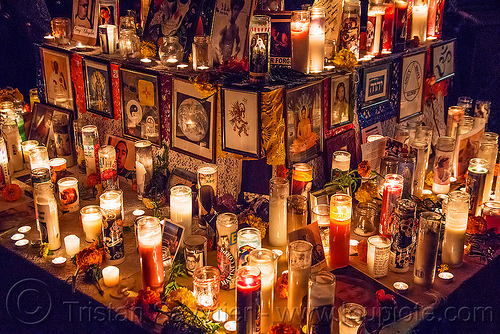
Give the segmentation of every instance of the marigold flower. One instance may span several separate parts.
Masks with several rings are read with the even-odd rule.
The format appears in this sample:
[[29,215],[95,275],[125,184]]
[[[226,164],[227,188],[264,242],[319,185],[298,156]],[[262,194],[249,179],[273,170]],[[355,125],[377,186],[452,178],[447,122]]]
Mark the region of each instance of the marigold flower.
[[7,184],[2,190],[2,195],[5,201],[9,202],[13,202],[17,200],[21,197],[22,193],[22,191],[20,187],[16,184]]
[[364,160],[358,164],[358,173],[361,177],[365,178],[370,176],[371,174],[371,167],[368,161]]
[[299,334],[299,330],[292,326],[292,325],[284,323],[280,323],[280,324],[275,325],[270,328],[268,333],[271,334]]
[[361,203],[366,202],[371,202],[378,194],[378,190],[376,184],[372,182],[364,182],[356,192],[355,195],[356,200]]
[[191,291],[183,287],[181,287],[168,293],[165,300],[165,305],[171,310],[177,306],[179,302],[185,305],[194,311],[196,308],[196,301]]

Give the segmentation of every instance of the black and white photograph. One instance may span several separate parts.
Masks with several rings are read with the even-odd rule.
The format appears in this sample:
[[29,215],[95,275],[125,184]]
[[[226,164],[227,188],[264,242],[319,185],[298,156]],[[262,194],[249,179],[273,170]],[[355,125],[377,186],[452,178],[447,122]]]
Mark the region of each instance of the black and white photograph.
[[87,44],[92,44],[88,41],[94,41],[94,45],[97,37],[97,28],[99,24],[100,19],[99,8],[97,4],[98,0],[73,0],[72,22],[73,26],[73,39],[77,41]]
[[87,110],[109,118],[113,118],[113,109],[109,69],[108,64],[84,59],[85,87],[86,104]]

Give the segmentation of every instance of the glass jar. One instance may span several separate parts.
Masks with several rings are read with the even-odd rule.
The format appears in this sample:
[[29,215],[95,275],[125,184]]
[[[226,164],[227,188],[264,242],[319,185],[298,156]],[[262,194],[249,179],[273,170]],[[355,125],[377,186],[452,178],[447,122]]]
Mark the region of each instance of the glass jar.
[[488,201],[483,204],[482,216],[486,221],[486,222],[488,229],[495,228],[496,228],[496,233],[500,235],[500,202],[496,201]]
[[342,17],[340,29],[340,49],[344,48],[353,52],[358,60],[359,54],[360,20],[361,6],[359,0],[345,0],[343,6]]
[[193,276],[195,270],[204,266],[207,265],[207,238],[203,236],[199,235],[191,235],[193,236],[186,237],[184,241],[184,254],[186,265],[186,271],[189,276]]
[[414,175],[416,160],[414,155],[407,153],[400,153],[398,157],[399,160],[398,165],[398,170],[397,174],[401,175],[404,179],[403,183],[403,187],[401,195],[402,198],[411,198],[413,193]]
[[395,3],[394,26],[393,43],[393,52],[401,52],[405,51],[406,47],[407,33],[408,11],[408,0],[396,0]]
[[267,82],[269,73],[270,65],[271,26],[270,17],[265,15],[253,15],[250,20],[248,42],[249,40],[249,66],[250,84],[264,84]]
[[389,267],[391,271],[400,273],[407,272],[409,269],[410,261],[416,239],[416,231],[418,224],[416,217],[416,213],[417,205],[412,200],[406,199],[398,199],[396,202],[395,213],[393,221],[392,234],[392,242],[389,263]]
[[53,18],[51,22],[52,34],[57,45],[66,45],[70,44],[71,38],[71,22],[69,18],[61,17]]
[[78,182],[77,178],[71,177],[65,177],[58,180],[57,186],[59,193],[59,197],[62,211],[72,212],[79,211],[80,207],[79,201]]
[[[324,64],[325,30],[325,10],[321,7],[311,7],[310,10],[310,18],[309,41],[309,73],[319,73],[323,72]],[[304,47],[303,45],[300,47]]]
[[204,311],[211,311],[216,310],[219,304],[220,284],[220,273],[217,268],[209,266],[204,266],[195,270],[193,274],[193,292],[198,308]]
[[434,193],[439,194],[447,194],[450,189],[450,180],[452,173],[452,163],[455,147],[455,139],[451,137],[445,137],[439,137],[437,141],[436,150],[434,161],[433,172],[433,184],[432,189]]
[[10,168],[12,172],[20,171],[24,169],[23,156],[22,157],[21,140],[17,124],[15,119],[9,117],[5,121],[1,126],[1,130],[2,134],[6,141],[8,155]]
[[483,101],[477,100],[475,106],[475,108],[474,117],[479,118],[484,118],[487,124],[489,118],[491,106],[491,102],[489,101]]
[[83,229],[85,236],[85,240],[90,243],[98,239],[102,232],[102,213],[100,207],[96,205],[91,205],[83,207],[80,211],[81,219]]
[[275,272],[276,264],[275,266],[276,257],[272,250],[262,248],[262,249],[253,249],[248,256],[248,265],[259,268],[261,275],[261,333],[267,333],[272,325],[273,323],[274,297],[274,290],[276,273]]
[[483,198],[485,185],[488,171],[489,163],[486,159],[474,158],[469,161],[467,175],[465,191],[470,195],[470,205],[469,214],[475,216],[479,215],[481,206],[484,202]]
[[30,110],[33,111],[34,109],[34,104],[36,103],[40,103],[40,101],[38,93],[38,89],[37,88],[33,88],[29,90],[30,102]]
[[352,210],[352,200],[351,196],[344,194],[336,194],[331,197],[330,206],[330,262],[332,268],[338,268],[347,266],[349,263],[350,235]]
[[214,206],[216,202],[218,187],[218,172],[216,164],[205,164],[197,168],[198,206],[199,208],[200,226],[202,229],[206,229],[207,225],[213,218],[215,213]]
[[305,196],[299,195],[292,195],[287,198],[287,229],[288,233],[289,233],[307,226],[307,200]]
[[488,164],[488,171],[486,177],[483,195],[483,201],[489,201],[491,193],[497,159],[498,151],[498,143],[495,141],[486,141],[481,138],[480,143],[479,150],[477,154],[477,158],[481,158],[487,160]]
[[461,120],[458,127],[458,135],[461,135],[466,134],[469,132],[473,130],[474,124],[474,117],[465,115]]
[[257,267],[251,266],[245,266],[238,269],[236,276],[236,284],[237,288],[236,297],[236,312],[237,316],[236,320],[237,328],[236,333],[260,333],[260,325],[261,287],[261,272]]
[[70,130],[71,124],[68,115],[64,114],[54,114],[52,120],[52,127],[55,144],[56,152],[58,157],[63,157],[66,159],[68,167],[72,167],[74,164],[71,142],[71,135]]
[[193,51],[193,68],[195,71],[210,70],[213,66],[212,44],[210,36],[195,36],[192,47]]
[[99,138],[97,126],[93,125],[87,125],[82,128],[82,140],[84,151],[86,167],[86,171],[87,177],[93,174],[97,174],[99,172],[98,168],[99,164],[98,152],[99,148]]
[[59,249],[61,246],[59,220],[58,213],[57,202],[54,196],[52,182],[34,183],[34,194],[35,210],[37,223],[37,227],[40,233],[40,238],[43,243],[48,243],[49,249],[53,251]]
[[337,52],[336,45],[336,40],[325,39],[325,43],[324,68],[326,70],[331,70],[335,67],[333,62],[335,56]]
[[190,187],[182,185],[171,187],[170,192],[170,217],[173,223],[177,224],[184,227],[184,236],[186,237],[191,236],[192,232],[192,192]]
[[289,195],[289,183],[287,179],[279,177],[275,177],[270,180],[269,207],[269,221],[273,222],[269,226],[269,241],[271,245],[279,247],[281,246],[285,246],[287,242],[287,198]]
[[291,185],[291,195],[301,195],[307,198],[312,187],[313,173],[313,167],[308,164],[304,163],[297,163],[293,165]]
[[111,24],[103,24],[98,27],[99,31],[99,35],[101,48],[104,54],[114,54],[116,51],[116,46],[118,38],[118,34],[117,27]]
[[398,158],[389,156],[385,156],[381,158],[380,172],[379,173],[381,177],[377,176],[377,184],[378,192],[381,193],[383,192],[383,188],[385,181],[385,176],[388,174],[397,174],[398,166]]
[[474,115],[473,106],[473,99],[470,97],[466,96],[462,96],[458,98],[457,102],[457,106],[462,107],[463,107],[465,112],[465,116],[472,116]]
[[461,265],[463,261],[464,247],[468,217],[470,198],[469,194],[461,191],[454,191],[449,193],[446,212],[446,221],[442,247],[442,253],[441,257],[442,263],[447,264],[452,267],[456,267]]
[[99,161],[101,180],[103,190],[111,190],[119,188],[118,181],[116,151],[114,147],[110,145],[105,145],[100,147],[98,151]]
[[333,153],[332,162],[332,176],[334,170],[337,169],[344,172],[348,172],[350,169],[351,154],[349,152],[343,151],[336,151]]
[[291,321],[296,323],[298,319],[296,317],[300,319],[302,299],[308,292],[308,280],[311,270],[313,244],[302,240],[297,240],[290,243],[288,249],[289,256],[288,257],[288,295],[287,306],[292,318]]
[[409,130],[407,125],[403,123],[398,123],[400,124],[396,124],[395,128],[394,137],[395,140],[401,142],[401,143],[406,144],[408,143],[409,134]]
[[26,168],[30,169],[30,164],[29,151],[33,148],[39,146],[39,144],[37,140],[27,140],[21,143],[21,147],[23,154],[23,160]]
[[390,239],[382,236],[370,236],[367,241],[367,270],[370,276],[374,278],[378,278],[386,276],[388,272],[391,241]]
[[392,47],[394,27],[394,19],[395,9],[394,0],[384,0],[384,4],[385,10],[384,14],[383,33],[383,37],[382,54],[390,54],[392,51]]
[[311,212],[311,223],[317,222],[319,227],[320,235],[325,254],[329,254],[329,241],[330,219],[330,205],[326,204],[319,204],[312,207]]
[[2,187],[11,182],[10,176],[9,165],[7,150],[7,149],[4,138],[0,135],[0,186]]
[[237,242],[238,220],[237,215],[231,213],[218,214],[216,224],[217,228],[217,257],[218,267],[221,273],[221,288],[225,290],[233,289],[235,284],[238,251]]
[[402,196],[402,192],[404,184],[404,179],[401,175],[395,174],[387,174],[385,177],[384,187],[383,188],[382,205],[380,221],[379,232],[381,235],[389,237],[393,234],[390,228],[390,218],[396,205],[396,201]]
[[291,22],[291,43],[292,47],[291,68],[302,73],[308,73],[308,67],[309,40],[310,20],[310,12],[306,10],[300,10],[298,11],[292,11]]
[[331,272],[317,272],[311,274],[308,281],[307,321],[307,333],[309,334],[318,333],[329,334],[333,333],[331,324],[334,317],[334,308],[335,296],[336,278]]
[[261,234],[259,230],[255,228],[243,228],[237,232],[238,257],[238,267],[245,266],[248,261],[248,255],[252,250],[257,249],[261,247]]
[[159,47],[159,56],[162,63],[163,64],[168,67],[175,67],[183,61],[184,50],[182,46],[179,42],[177,36],[171,36],[166,38],[165,36],[163,44]]
[[364,203],[359,203],[356,207],[354,211],[354,233],[361,236],[369,236],[373,235],[377,233],[377,206],[372,203],[366,202]]
[[33,148],[29,151],[30,159],[30,166],[33,171],[34,168],[43,167],[47,168],[50,170],[49,160],[48,155],[47,148],[44,146],[38,146],[34,148]]
[[113,265],[123,263],[125,255],[124,249],[123,226],[123,219],[122,215],[123,205],[123,192],[116,190],[111,190],[103,193],[100,197],[100,207],[102,211],[103,241],[106,260]]
[[345,303],[339,307],[339,334],[364,333],[364,324],[367,313],[366,309],[362,306],[358,304],[354,303]]
[[137,58],[141,56],[140,49],[140,40],[136,33],[135,26],[135,22],[133,16],[126,16],[120,18],[120,31],[118,43],[119,45],[119,52],[123,58]]
[[366,45],[367,53],[372,56],[378,56],[380,53],[382,41],[382,30],[385,12],[384,1],[382,0],[370,0],[368,10],[367,36]]
[[438,252],[438,247],[442,215],[432,212],[422,212],[420,216],[417,239],[415,256],[413,282],[417,284],[427,286],[431,286],[434,282]]
[[146,187],[150,181],[152,177],[153,171],[153,160],[152,145],[150,141],[144,140],[135,142],[135,159],[136,173],[137,193],[139,200],[142,200]]
[[412,7],[411,20],[411,38],[417,36],[420,42],[422,43],[426,41],[427,35],[428,10],[427,0],[420,0],[414,2]]
[[82,118],[79,118],[75,120],[74,119],[73,124],[74,144],[77,157],[77,160],[78,170],[81,174],[85,174],[86,172],[85,154],[84,153],[82,138],[82,127],[84,126],[84,122]]
[[447,136],[454,138],[456,138],[456,137],[458,133],[458,127],[465,114],[465,110],[463,107],[457,106],[452,106],[448,108],[447,122]]
[[51,181],[51,174],[49,169],[45,167],[36,167],[38,168],[31,169],[30,174],[31,178],[31,182],[33,186],[38,183],[52,182]]
[[137,221],[137,234],[141,267],[142,279],[142,285],[144,290],[149,287],[152,290],[161,291],[163,287],[164,275],[162,252],[162,226],[158,218],[150,216],[142,216]]
[[414,171],[413,176],[414,182],[413,195],[422,198],[423,194],[423,190],[425,185],[425,180],[427,169],[429,155],[428,146],[428,142],[416,138],[411,145],[412,151],[416,152],[416,162]]

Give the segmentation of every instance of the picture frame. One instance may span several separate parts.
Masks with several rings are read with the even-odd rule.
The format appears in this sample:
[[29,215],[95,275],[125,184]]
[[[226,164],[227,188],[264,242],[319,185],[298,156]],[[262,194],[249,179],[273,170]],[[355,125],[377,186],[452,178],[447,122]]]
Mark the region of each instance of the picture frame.
[[260,109],[261,99],[259,91],[251,91],[232,88],[223,88],[221,91],[221,119],[222,141],[222,150],[233,153],[239,154],[246,157],[260,158],[260,131],[261,127],[260,116]]
[[435,77],[437,82],[448,78],[454,76],[455,72],[455,50],[456,46],[455,43],[455,39],[445,42],[434,44],[432,47],[432,71]]
[[291,43],[291,11],[280,11],[276,12],[264,11],[266,12],[260,11],[259,14],[271,16],[271,35],[270,58],[270,67],[291,67],[292,46]]
[[357,146],[355,138],[355,129],[351,129],[347,131],[326,140],[323,154],[323,158],[326,163],[324,164],[325,168],[324,175],[331,175],[331,171],[333,152],[341,150],[351,153],[351,169],[354,169],[359,159],[358,156]]
[[173,260],[176,258],[178,250],[181,248],[184,237],[185,232],[183,227],[174,223],[168,219],[164,219],[162,225],[162,252],[165,256],[167,248]]
[[176,151],[183,153],[204,161],[215,163],[216,143],[215,137],[216,113],[216,106],[215,95],[204,98],[192,84],[186,80],[173,78],[172,108],[172,129],[171,148]]
[[285,102],[286,133],[285,140],[286,152],[288,165],[291,166],[295,163],[308,161],[318,156],[323,151],[323,115],[324,109],[323,90],[324,80],[306,84],[290,89],[286,90]]
[[418,115],[422,114],[423,110],[423,105],[422,101],[423,99],[425,64],[425,57],[426,53],[425,51],[403,57],[402,62],[400,100],[400,105],[398,117],[398,123]]
[[343,125],[353,121],[353,110],[354,108],[351,94],[352,88],[351,75],[343,75],[341,76],[335,76],[330,78],[330,98],[329,105],[330,103],[329,118],[329,130]]
[[119,137],[109,134],[107,134],[105,140],[105,144],[115,147],[116,152],[117,172],[118,176],[120,176],[128,180],[132,180],[135,173],[135,142],[127,139]]
[[362,108],[366,108],[389,101],[390,94],[391,63],[391,61],[386,63],[364,68],[363,73],[362,87],[363,87],[365,94]]
[[108,118],[114,118],[112,94],[112,88],[109,63],[102,62],[88,59],[83,59],[85,91],[86,110]]
[[74,101],[71,76],[70,68],[70,61],[69,54],[60,52],[47,48],[40,48],[42,63],[42,68],[45,90],[46,103],[73,111],[74,111]]
[[[238,61],[242,60],[246,54],[246,49],[248,34],[249,21],[252,10],[252,1],[238,0],[215,0],[215,8],[212,22],[211,37],[214,56],[213,59],[216,64],[221,64],[225,61],[233,60],[234,59]],[[236,36],[231,33],[236,31]],[[231,42],[227,42],[230,38]]]
[[108,24],[117,25],[115,26],[119,27],[119,0],[99,0],[99,25]]
[[98,0],[73,0],[73,5],[71,21],[72,22],[73,40],[80,42],[86,45],[95,45],[97,40],[99,20],[100,20]]
[[120,67],[120,86],[121,96],[123,137],[150,141],[158,147],[161,143],[160,109],[159,100],[159,85],[158,76],[152,73]]
[[73,116],[70,111],[47,104],[35,103],[33,109],[33,116],[28,137],[31,140],[37,140],[40,145],[46,146],[50,157],[68,157],[72,156],[72,126]]

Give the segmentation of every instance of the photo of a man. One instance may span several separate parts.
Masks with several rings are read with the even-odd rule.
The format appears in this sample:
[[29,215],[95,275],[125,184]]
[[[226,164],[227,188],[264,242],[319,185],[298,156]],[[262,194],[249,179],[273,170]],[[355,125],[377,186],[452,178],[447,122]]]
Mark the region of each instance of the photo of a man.
[[77,26],[91,29],[93,27],[92,8],[92,3],[88,0],[78,0],[78,7],[76,11],[76,14],[74,18],[74,26]]
[[127,158],[128,154],[128,149],[126,143],[122,140],[116,144],[115,149],[116,149],[117,169],[118,175],[125,177],[131,172],[125,168],[125,162]]
[[135,142],[121,138],[109,134],[106,141],[108,145],[114,146],[116,151],[117,171],[118,175],[127,179],[132,179],[133,177],[135,166]]

